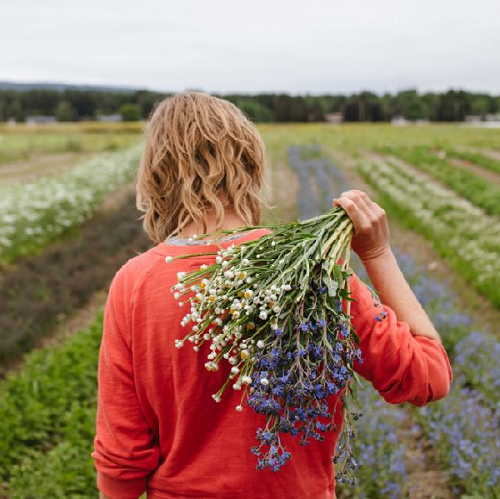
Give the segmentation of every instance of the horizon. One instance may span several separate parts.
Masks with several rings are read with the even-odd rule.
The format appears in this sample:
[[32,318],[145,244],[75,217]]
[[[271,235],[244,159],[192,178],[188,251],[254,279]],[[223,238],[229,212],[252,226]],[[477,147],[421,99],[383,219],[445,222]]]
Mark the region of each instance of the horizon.
[[144,87],[136,87],[126,84],[92,83],[85,82],[75,83],[71,82],[34,80],[28,81],[0,80],[0,86],[5,85],[33,86],[76,87],[87,87],[90,89],[103,89],[103,91],[108,91],[119,90],[123,92],[133,92],[144,91],[153,93],[168,94],[179,93],[192,90],[221,95],[246,95],[253,96],[265,94],[285,94],[293,97],[308,96],[318,97],[323,96],[346,95],[356,95],[365,92],[371,93],[379,97],[388,94],[394,95],[402,92],[415,91],[420,95],[428,93],[439,94],[443,94],[450,91],[457,92],[463,91],[467,93],[488,95],[494,97],[500,96],[500,92],[482,91],[452,85],[442,90],[420,90],[414,86],[405,87],[395,91],[386,91],[378,92],[367,88],[354,92],[322,92],[318,93],[309,91],[301,92],[277,91],[247,91],[243,90],[222,92],[218,91],[210,91],[200,88],[187,88],[180,90],[167,90]]

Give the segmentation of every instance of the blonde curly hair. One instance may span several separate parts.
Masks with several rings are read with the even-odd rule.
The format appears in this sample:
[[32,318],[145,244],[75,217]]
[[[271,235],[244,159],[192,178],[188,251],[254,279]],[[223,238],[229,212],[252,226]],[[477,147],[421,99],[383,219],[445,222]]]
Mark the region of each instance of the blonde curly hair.
[[228,207],[244,220],[246,225],[258,225],[260,221],[260,203],[267,204],[260,196],[260,189],[264,181],[264,173],[266,166],[265,145],[256,128],[238,108],[228,101],[197,91],[189,91],[165,98],[154,109],[146,127],[144,148],[136,180],[136,204],[142,215],[144,229],[152,241],[159,243],[176,234],[191,221],[203,221],[203,233],[207,232],[207,208],[214,208],[216,216],[216,232],[221,226],[225,212]]

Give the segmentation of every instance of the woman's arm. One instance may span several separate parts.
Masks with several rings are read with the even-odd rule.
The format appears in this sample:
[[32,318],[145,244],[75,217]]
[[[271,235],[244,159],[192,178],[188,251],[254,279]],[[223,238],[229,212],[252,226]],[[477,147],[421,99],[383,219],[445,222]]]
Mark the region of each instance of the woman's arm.
[[[104,492],[100,492],[99,495],[99,499],[113,499],[111,498],[103,493]],[[99,477],[100,472],[98,470],[97,474]]]
[[103,497],[114,499],[138,499],[146,490],[148,477],[159,465],[159,448],[150,427],[143,414],[136,391],[131,347],[132,315],[133,309],[132,300],[135,278],[126,263],[116,274],[111,284],[105,308],[101,346],[99,355],[96,430],[92,455],[97,472],[97,487]]
[[366,194],[360,191],[349,191],[333,202],[344,208],[353,221],[355,232],[352,241],[352,247],[362,260],[382,303],[376,303],[368,287],[353,273],[350,279],[351,295],[354,299],[350,307],[351,323],[358,335],[362,361],[355,360],[353,367],[355,371],[371,382],[373,386],[388,403],[397,404],[408,402],[419,407],[448,395],[453,375],[448,356],[433,325],[407,283],[390,248],[388,225],[384,210],[370,200]]
[[334,200],[334,205],[340,205],[347,213],[353,222],[355,231],[352,241],[352,248],[359,256],[381,301],[394,310],[399,320],[407,323],[413,335],[424,336],[442,342],[435,328],[405,279],[399,267],[390,245],[390,233],[385,211],[362,191],[356,190],[351,190],[341,194],[340,198]]

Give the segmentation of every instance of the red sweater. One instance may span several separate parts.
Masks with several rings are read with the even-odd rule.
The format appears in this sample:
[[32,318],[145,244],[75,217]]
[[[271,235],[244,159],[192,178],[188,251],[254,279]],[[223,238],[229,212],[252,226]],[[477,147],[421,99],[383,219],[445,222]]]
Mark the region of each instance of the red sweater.
[[[286,434],[280,435],[283,444],[293,456],[277,473],[269,469],[256,470],[257,458],[249,448],[259,443],[255,438],[256,428],[265,426],[265,415],[259,415],[245,404],[242,413],[234,409],[240,402],[241,392],[232,389],[231,382],[218,404],[210,396],[220,388],[230,372],[230,363],[221,363],[218,372],[207,371],[204,366],[210,348],[206,341],[196,353],[189,341],[180,350],[174,346],[174,340],[185,336],[188,330],[179,324],[189,305],[180,308],[169,290],[177,281],[177,272],[198,268],[204,262],[214,262],[215,256],[202,256],[165,262],[165,256],[216,251],[216,246],[175,246],[162,243],[129,260],[117,273],[111,285],[105,310],[104,327],[99,363],[97,429],[92,456],[99,474],[98,488],[112,499],[136,498],[148,490],[148,498],[287,499],[335,499],[334,465],[331,460],[339,432],[324,432],[325,441],[313,440],[305,447],[299,445],[299,438]],[[357,301],[351,302],[352,323],[360,339],[364,363],[354,365],[355,370],[373,384],[387,402],[395,404],[406,402],[419,406],[445,396],[449,390],[452,372],[446,352],[438,341],[411,334],[407,324],[397,320],[394,311],[384,305],[387,317],[379,322],[373,317],[382,310],[375,307],[369,290],[354,273],[350,281],[352,296]],[[267,229],[258,229],[221,245],[239,244],[268,233]],[[332,412],[337,395],[327,397]],[[337,410],[338,429],[342,420]]]

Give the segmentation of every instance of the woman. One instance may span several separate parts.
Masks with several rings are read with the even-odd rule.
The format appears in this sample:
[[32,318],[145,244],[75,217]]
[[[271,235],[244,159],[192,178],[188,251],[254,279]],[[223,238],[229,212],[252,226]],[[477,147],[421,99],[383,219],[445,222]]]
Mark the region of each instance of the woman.
[[[325,432],[324,442],[314,441],[304,448],[297,438],[284,433],[282,443],[293,456],[279,472],[256,470],[256,457],[248,450],[256,444],[255,431],[266,422],[249,407],[237,413],[241,393],[228,389],[218,404],[212,398],[229,374],[229,364],[210,374],[203,366],[207,351],[175,348],[174,340],[187,334],[180,324],[185,312],[173,298],[169,288],[177,281],[177,274],[211,262],[215,257],[202,255],[165,264],[166,257],[190,253],[211,252],[257,238],[269,232],[262,228],[203,244],[190,238],[193,234],[208,233],[218,239],[221,230],[260,224],[260,192],[265,166],[264,144],[253,124],[231,103],[200,92],[188,92],[168,98],[158,105],[147,126],[145,147],[138,175],[137,204],[142,211],[144,228],[156,246],[127,262],[117,273],[111,285],[105,311],[104,328],[99,365],[99,393],[94,458],[98,474],[97,483],[102,497],[115,499],[136,498],[147,490],[149,498],[222,498],[324,499],[335,497],[334,466],[331,459],[339,431]],[[354,190],[343,193],[334,203],[345,209],[356,228],[351,247],[359,256],[383,304],[377,308],[368,289],[354,273],[350,278],[352,323],[360,339],[364,363],[354,363],[355,370],[372,383],[386,401],[395,405],[406,401],[419,407],[447,396],[453,374],[440,337],[405,280],[391,250],[386,213],[363,192]],[[339,410],[336,417],[339,429],[342,421]],[[329,397],[332,409],[337,395]]]

